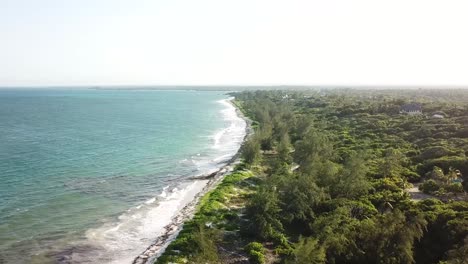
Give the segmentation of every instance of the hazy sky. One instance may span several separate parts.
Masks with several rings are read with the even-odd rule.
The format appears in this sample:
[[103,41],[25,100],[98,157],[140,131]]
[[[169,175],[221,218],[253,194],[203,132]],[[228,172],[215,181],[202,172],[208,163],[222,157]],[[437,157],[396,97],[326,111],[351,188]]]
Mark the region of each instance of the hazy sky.
[[349,85],[375,84],[396,85],[468,85],[468,0],[444,0],[439,1],[425,0],[283,0],[126,0],[0,0],[0,85],[50,85],[203,84],[263,85],[274,84]]

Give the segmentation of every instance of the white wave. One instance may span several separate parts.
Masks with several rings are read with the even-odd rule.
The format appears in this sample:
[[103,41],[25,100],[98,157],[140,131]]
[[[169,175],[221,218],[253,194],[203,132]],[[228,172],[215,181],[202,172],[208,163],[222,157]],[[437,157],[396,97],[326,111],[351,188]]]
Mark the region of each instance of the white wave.
[[246,122],[238,116],[236,109],[230,101],[234,98],[229,98],[227,99],[216,101],[224,107],[220,112],[222,118],[224,122],[224,127],[218,130],[210,136],[212,139],[213,144],[211,147],[211,151],[203,155],[197,154],[197,156],[191,156],[191,163],[195,166],[198,176],[211,173],[217,170],[222,164],[227,162],[238,150],[245,136]]
[[220,148],[220,142],[221,138],[225,132],[224,128],[223,130],[220,131],[216,133],[213,137],[214,143],[213,148],[217,148],[216,149]]
[[245,134],[246,124],[244,120],[237,115],[236,109],[231,103],[232,98],[220,100],[217,102],[221,104],[225,107],[221,112],[223,119],[225,123],[225,127],[217,132],[213,135],[213,149],[222,149],[228,151],[234,155],[241,143]]
[[117,223],[110,223],[97,228],[91,229],[86,232],[86,244],[94,246],[101,249],[92,252],[80,253],[75,253],[71,255],[71,263],[107,263],[116,264],[131,263],[135,257],[139,255],[157,236],[161,235],[162,230],[182,208],[194,199],[195,195],[201,191],[208,181],[195,181],[180,189],[175,188],[168,193],[167,196],[163,197],[156,203],[150,203],[154,198],[128,212],[121,215]]
[[162,192],[161,193],[160,195],[159,193],[159,197],[166,198],[167,196],[167,192],[166,191],[168,190],[169,186],[165,186],[167,187],[164,187]]
[[155,196],[154,198],[152,198],[145,202],[145,204],[148,204],[146,205],[154,203],[156,200]]
[[226,154],[221,156],[220,156],[213,159],[211,160],[214,162],[218,163],[222,161],[225,161],[231,158],[232,155],[228,154]]

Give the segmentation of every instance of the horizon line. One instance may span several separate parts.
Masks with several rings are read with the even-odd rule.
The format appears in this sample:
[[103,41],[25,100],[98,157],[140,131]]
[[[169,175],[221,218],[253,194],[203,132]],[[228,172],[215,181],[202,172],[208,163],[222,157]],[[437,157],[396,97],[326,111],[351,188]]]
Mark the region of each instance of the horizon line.
[[214,88],[218,87],[227,88],[235,87],[239,88],[268,87],[288,87],[295,88],[293,87],[304,88],[411,88],[415,89],[434,88],[445,88],[468,89],[468,85],[432,84],[410,85],[399,85],[377,84],[339,84],[335,85],[331,84],[258,84],[244,84],[240,85],[232,84],[197,84],[193,85],[187,84],[115,84],[93,85],[95,84],[87,85],[76,85],[71,84],[67,85],[0,85],[0,89],[9,88],[33,88],[37,89],[46,88],[77,88],[94,89],[117,88],[166,88],[189,87],[193,87],[200,88],[205,87]]

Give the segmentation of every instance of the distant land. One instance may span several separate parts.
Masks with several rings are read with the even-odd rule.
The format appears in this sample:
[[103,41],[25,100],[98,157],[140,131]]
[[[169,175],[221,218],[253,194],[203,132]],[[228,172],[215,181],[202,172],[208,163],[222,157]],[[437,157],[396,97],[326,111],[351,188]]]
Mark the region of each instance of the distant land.
[[65,88],[70,89],[84,89],[107,90],[187,90],[210,91],[233,91],[256,90],[292,90],[296,91],[301,90],[343,89],[368,90],[403,90],[426,89],[431,89],[435,90],[440,89],[448,90],[455,89],[468,89],[468,85],[86,85],[52,85],[50,86],[0,86],[0,89],[61,89]]

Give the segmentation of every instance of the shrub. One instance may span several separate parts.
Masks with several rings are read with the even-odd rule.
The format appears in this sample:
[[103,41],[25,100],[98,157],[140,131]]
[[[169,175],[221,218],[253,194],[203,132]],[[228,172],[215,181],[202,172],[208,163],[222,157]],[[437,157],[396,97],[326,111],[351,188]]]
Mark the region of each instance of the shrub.
[[425,193],[430,194],[435,192],[439,190],[440,188],[439,184],[438,184],[433,180],[431,179],[424,182],[424,183],[419,186],[419,190],[420,190]]
[[261,243],[256,242],[252,242],[247,245],[244,248],[247,253],[248,254],[250,263],[258,264],[262,264],[265,263],[265,259],[264,252],[265,254],[265,249]]
[[272,240],[277,244],[286,248],[290,248],[290,246],[286,237],[283,233],[277,232],[272,235]]
[[446,195],[447,192],[446,192],[445,188],[442,187],[440,188],[436,191],[435,190],[434,195],[438,196],[442,196]]
[[463,188],[462,184],[460,183],[452,183],[446,186],[445,187],[445,188],[447,192],[458,193],[462,193],[464,191]]
[[256,251],[263,253],[265,252],[265,249],[261,243],[257,242],[253,242],[249,243],[246,247],[245,245],[245,250],[248,252],[253,251],[251,250]]
[[257,264],[261,264],[265,263],[265,257],[263,253],[256,251],[252,250],[248,252],[249,258],[250,263]]
[[286,247],[282,246],[279,246],[274,249],[274,253],[281,256],[288,257],[292,256],[294,252],[293,248],[290,246]]
[[409,182],[418,182],[421,178],[421,176],[419,174],[408,169],[407,169],[402,172],[402,176],[408,179]]
[[448,157],[443,157],[436,159],[430,160],[426,160],[420,167],[419,165],[418,171],[422,174],[425,172],[430,170],[435,166],[442,168],[443,171],[448,171],[450,167],[456,168],[460,170],[463,175],[466,171],[468,174],[468,161],[466,157],[462,156],[452,156]]
[[434,159],[446,156],[450,156],[455,154],[453,151],[444,146],[436,146],[432,147],[429,147],[424,150],[420,155],[419,158],[422,160]]

